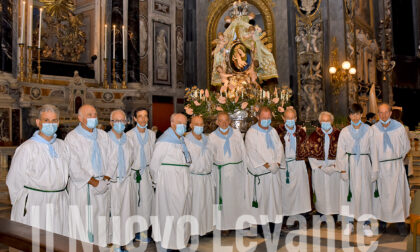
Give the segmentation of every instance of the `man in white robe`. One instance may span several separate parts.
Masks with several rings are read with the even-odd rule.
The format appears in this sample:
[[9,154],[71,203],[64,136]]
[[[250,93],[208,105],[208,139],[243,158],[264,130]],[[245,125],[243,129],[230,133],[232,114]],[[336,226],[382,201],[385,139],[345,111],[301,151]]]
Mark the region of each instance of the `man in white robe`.
[[246,201],[246,186],[247,172],[246,165],[249,163],[241,131],[234,129],[230,126],[231,120],[227,113],[222,112],[218,114],[216,123],[219,127],[209,135],[209,146],[213,154],[214,166],[213,170],[216,187],[216,202],[218,210],[216,216],[216,229],[227,231],[223,233],[226,235],[229,230],[240,230],[249,227],[249,223],[242,223],[237,225],[237,221],[240,216],[247,213],[248,205]]
[[153,238],[157,244],[158,250],[167,249],[183,250],[187,247],[190,236],[190,227],[187,216],[191,214],[191,193],[190,173],[189,168],[191,164],[191,157],[184,140],[184,135],[186,131],[187,118],[182,114],[173,114],[171,117],[171,127],[167,129],[157,141],[150,164],[150,169],[151,175],[156,184],[155,207],[156,215],[157,219],[152,218]]
[[156,133],[153,131],[147,128],[149,119],[147,110],[143,108],[137,108],[133,114],[133,119],[137,126],[127,132],[127,137],[133,149],[132,153],[134,162],[131,173],[132,178],[131,181],[135,186],[135,195],[136,199],[137,215],[143,217],[146,222],[145,226],[137,225],[135,226],[136,234],[136,240],[145,243],[151,242],[147,232],[151,224],[150,219],[152,213],[154,198],[154,190],[152,184],[152,180],[150,176],[150,169],[149,167],[153,152],[156,140]]
[[6,180],[12,205],[11,220],[63,235],[68,235],[68,195],[66,189],[68,178],[70,159],[70,152],[63,140],[56,138],[56,132],[59,122],[59,111],[54,105],[43,105],[40,109],[39,115],[36,120],[36,124],[39,129],[35,132],[33,136],[16,149]]
[[304,129],[296,124],[297,116],[296,109],[289,107],[285,110],[284,115],[285,125],[279,128],[280,133],[279,135],[285,149],[285,169],[280,170],[282,186],[281,188],[282,196],[282,202],[283,214],[286,216],[292,216],[302,214],[307,214],[311,209],[311,203],[309,181],[307,169],[305,162],[306,154],[305,142],[306,140],[306,133]]
[[307,140],[306,148],[307,146],[309,160],[312,170],[313,198],[317,212],[324,215],[333,215],[335,219],[340,212],[340,172],[336,165],[336,157],[338,140],[340,131],[332,126],[334,121],[334,117],[330,112],[322,111],[319,116],[319,122],[321,126],[314,131]]
[[266,107],[261,107],[257,114],[258,122],[252,125],[246,134],[245,142],[250,164],[248,168],[247,197],[247,202],[251,214],[256,220],[250,224],[259,225],[266,225],[269,223],[282,223],[283,216],[282,211],[281,179],[279,169],[281,164],[285,167],[284,152],[283,146],[276,130],[270,126],[272,115],[270,109]]
[[96,244],[100,246],[106,246],[108,243],[108,235],[110,200],[109,186],[110,180],[116,171],[116,167],[110,165],[107,159],[111,153],[110,147],[112,143],[108,135],[105,131],[96,128],[98,122],[96,109],[90,105],[83,105],[78,112],[79,125],[66,136],[65,141],[69,147],[71,152],[70,176],[68,185],[68,189],[70,198],[70,234],[72,238]]
[[124,132],[126,121],[126,115],[124,111],[118,109],[111,112],[110,121],[112,128],[108,133],[111,140],[110,155],[107,160],[111,167],[116,167],[117,171],[111,179],[110,189],[111,193],[111,203],[110,214],[111,218],[110,233],[111,241],[117,248],[113,251],[127,251],[124,246],[131,242],[135,237],[135,233],[132,224],[129,219],[131,216],[136,215],[137,210],[135,185],[131,180],[131,168],[133,164],[133,157],[132,153],[133,149]]
[[405,129],[403,125],[397,121],[390,119],[391,113],[391,107],[387,104],[381,104],[378,109],[380,121],[372,126],[379,164],[379,174],[377,184],[379,197],[374,198],[373,206],[375,215],[381,222],[381,231],[385,231],[386,223],[398,223],[400,235],[407,236],[407,230],[405,226],[405,221],[409,214],[410,204],[411,200],[410,195],[410,191],[403,162],[404,158],[410,149],[410,143]]
[[344,217],[343,234],[347,236],[351,234],[354,228],[353,218],[360,222],[364,222],[363,229],[364,235],[368,237],[374,236],[369,224],[370,215],[373,215],[372,206],[372,200],[374,196],[374,182],[377,178],[378,170],[377,154],[375,151],[375,142],[373,138],[373,130],[361,121],[363,110],[360,104],[352,104],[349,110],[349,116],[351,120],[351,124],[343,129],[340,134],[337,149],[336,163],[337,169],[341,171],[340,194],[340,215]]
[[197,116],[193,116],[190,124],[192,131],[187,134],[185,138],[185,142],[190,153],[192,161],[190,168],[191,183],[192,191],[192,204],[191,215],[198,220],[198,227],[191,227],[191,235],[195,236],[199,235],[202,236],[214,230],[213,212],[214,194],[215,187],[213,178],[212,177],[212,173],[213,165],[212,154],[208,146],[208,137],[203,133],[204,125],[203,117]]

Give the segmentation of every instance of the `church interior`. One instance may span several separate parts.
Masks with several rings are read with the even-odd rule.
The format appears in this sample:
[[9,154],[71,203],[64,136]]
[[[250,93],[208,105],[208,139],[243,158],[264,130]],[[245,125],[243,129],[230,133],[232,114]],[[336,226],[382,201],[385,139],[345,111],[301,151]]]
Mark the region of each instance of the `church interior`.
[[[139,107],[145,108],[149,116],[149,127],[154,127],[158,136],[171,126],[170,117],[173,113],[204,116],[204,133],[209,133],[217,128],[215,121],[218,112],[227,112],[232,118],[232,126],[244,133],[257,121],[258,107],[267,106],[273,111],[273,128],[284,123],[283,112],[290,105],[297,111],[297,124],[302,125],[309,134],[319,127],[318,116],[323,110],[334,114],[334,126],[341,129],[350,124],[348,109],[355,102],[363,107],[362,121],[366,121],[369,113],[378,114],[378,105],[387,102],[406,128],[412,150],[407,155],[408,179],[412,205],[410,215],[406,222],[411,228],[406,236],[399,235],[396,226],[389,227],[386,233],[371,237],[341,237],[341,227],[337,227],[332,238],[322,225],[319,233],[311,228],[294,235],[306,238],[297,246],[297,238],[288,241],[287,235],[280,235],[277,247],[269,249],[263,237],[252,238],[246,237],[242,248],[236,244],[234,234],[222,237],[221,244],[231,251],[285,251],[337,249],[341,251],[351,248],[366,251],[416,251],[420,231],[414,223],[420,219],[420,198],[414,196],[420,184],[420,0],[151,0],[0,0],[0,218],[9,220],[12,208],[6,180],[16,148],[30,138],[38,128],[36,122],[40,108],[45,104],[54,104],[60,111],[57,138],[62,139],[79,124],[78,113],[82,105],[89,104],[96,108],[99,128],[110,131],[110,113],[116,109],[122,109],[127,115],[127,130],[136,127],[133,111]],[[9,241],[15,231],[9,222],[7,230],[0,233],[0,251],[15,251]],[[202,236],[197,251],[217,251],[212,236]],[[127,244],[127,250],[137,251],[138,243]],[[154,244],[150,243],[145,251],[156,251]]]

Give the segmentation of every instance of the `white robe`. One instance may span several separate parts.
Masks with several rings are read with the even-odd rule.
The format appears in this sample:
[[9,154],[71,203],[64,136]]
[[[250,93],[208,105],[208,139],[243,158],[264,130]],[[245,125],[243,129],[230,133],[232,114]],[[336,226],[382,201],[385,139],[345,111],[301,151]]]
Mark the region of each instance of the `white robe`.
[[[298,214],[305,213],[311,211],[311,202],[310,195],[309,180],[306,165],[304,160],[292,161],[288,162],[288,160],[295,159],[296,157],[296,150],[290,149],[289,135],[285,133],[284,139],[286,144],[285,151],[285,158],[288,166],[289,174],[289,184],[287,184],[286,179],[287,179],[286,175],[287,169],[282,169],[280,170],[282,186],[282,200],[283,214],[286,216],[293,216]],[[285,167],[286,165],[282,166]]]
[[[264,167],[265,163],[271,164],[275,162],[284,166],[284,151],[282,143],[275,129],[272,128],[269,133],[274,145],[274,149],[268,148],[266,141],[266,133],[257,130],[251,127],[246,134],[245,142],[250,164],[248,168],[247,197],[247,204],[251,214],[255,218],[256,222],[250,224],[257,224],[264,225],[269,222],[276,223],[282,223],[282,207],[281,180],[279,168],[270,170]],[[254,186],[256,186],[256,198],[258,202],[258,208],[252,206],[254,195]],[[256,175],[262,175],[254,178],[255,177],[249,173]]]
[[[176,166],[162,165],[162,163],[183,165],[187,165],[182,149],[181,144],[177,144],[157,141],[150,164],[150,171],[153,179],[156,184],[155,207],[157,221],[152,219],[153,236],[154,242],[161,242],[161,246],[166,249],[181,249],[187,246],[190,235],[190,225],[181,225],[182,218],[191,214],[191,188],[189,167],[181,166]],[[166,235],[165,226],[170,229]],[[172,223],[170,222],[170,218],[173,218]],[[177,224],[180,219],[180,225]]]
[[[214,132],[209,135],[209,146],[213,154],[213,159],[215,164],[220,165],[242,161],[242,163],[226,165],[221,168],[221,181],[222,191],[221,195],[223,200],[222,209],[216,212],[216,229],[221,230],[228,230],[241,229],[249,227],[249,223],[244,223],[243,225],[236,227],[237,220],[241,215],[248,214],[247,208],[246,195],[247,168],[248,159],[242,135],[239,130],[233,129],[233,134],[230,139],[231,157],[228,153],[224,154],[224,148],[225,140],[221,138]],[[218,166],[215,165],[213,169],[213,176],[216,186],[215,203],[218,204],[219,198],[219,175]]]
[[[11,220],[59,234],[68,235],[68,194],[66,190],[59,192],[41,192],[25,188],[25,186],[37,189],[50,191],[63,189],[67,186],[70,158],[70,153],[68,147],[61,139],[57,139],[52,145],[55,151],[58,155],[58,158],[52,158],[49,153],[49,148],[47,144],[37,142],[33,140],[29,139],[16,149],[6,180],[12,205]],[[23,212],[26,207],[26,214]],[[38,214],[35,212],[38,207]]]
[[[120,180],[118,166],[118,151],[119,147],[117,143],[111,140],[110,155],[107,161],[110,165],[110,167],[115,167],[116,171],[111,179],[110,189],[111,195],[110,213],[111,217],[110,229],[109,231],[112,244],[123,246],[128,244],[135,238],[135,232],[132,225],[130,224],[129,219],[131,216],[136,215],[137,208],[136,199],[136,191],[135,184],[132,183],[131,170],[133,163],[132,147],[127,139],[126,143],[123,146],[126,176]],[[120,226],[118,228],[114,225]]]
[[[379,198],[374,198],[373,205],[375,215],[378,219],[388,223],[405,222],[406,218],[409,217],[409,213],[411,200],[410,195],[410,191],[407,180],[405,168],[403,162],[404,158],[410,149],[410,143],[406,132],[403,126],[399,127],[392,131],[388,132],[394,150],[393,151],[388,147],[385,151],[383,144],[383,134],[376,125],[372,127],[374,133],[374,137],[376,145],[376,150],[378,154],[379,168],[378,184],[379,194]],[[379,162],[382,161],[402,157],[398,160],[385,162]]]
[[212,154],[208,146],[203,152],[201,147],[190,140],[186,136],[185,142],[190,153],[192,161],[190,168],[192,193],[192,204],[191,215],[197,219],[199,225],[196,233],[192,227],[191,231],[191,235],[203,235],[214,230],[213,211],[214,194],[215,186],[212,174],[213,165]]
[[[89,224],[88,197],[90,197],[91,208],[90,215],[91,223],[93,231],[94,239],[93,243],[105,247],[108,243],[109,212],[110,206],[110,190],[102,194],[96,195],[92,186],[87,183],[93,176],[102,181],[103,176],[113,177],[116,171],[115,167],[109,166],[109,162],[107,162],[107,157],[110,157],[110,152],[111,140],[105,131],[98,129],[97,141],[100,149],[102,160],[102,174],[96,174],[92,166],[91,159],[93,151],[93,142],[73,130],[68,133],[65,140],[69,147],[71,152],[70,176],[68,185],[68,189],[70,198],[70,207],[76,207],[77,211],[70,210],[70,234],[72,238],[84,241],[89,243],[88,232]],[[79,218],[83,227],[83,232],[79,232],[76,225]],[[73,230],[72,224],[76,227]]]
[[[312,180],[313,192],[315,195],[316,200],[315,203],[315,207],[318,212],[325,215],[332,215],[340,213],[340,172],[336,166],[334,166],[336,162],[335,160],[327,160],[326,165],[324,160],[319,160],[312,158],[308,158],[312,169]],[[323,168],[318,168],[321,166]]]
[[[140,170],[140,144],[137,137],[135,130],[139,130],[136,127],[127,132],[127,137],[133,149],[132,153],[133,157],[132,177],[131,181],[135,186],[136,198],[137,214],[143,217],[146,221],[146,226],[136,225],[136,232],[140,232],[148,230],[151,224],[150,219],[151,214],[152,216],[154,205],[154,195],[155,195],[150,174],[150,167],[149,167],[155,145],[156,139],[156,134],[154,131],[147,129],[149,137],[148,141],[145,145],[144,149],[146,158],[146,167],[144,171],[141,175],[141,179],[140,183],[136,183],[136,170]],[[143,139],[145,133],[141,133]]]
[[[336,164],[338,171],[346,171],[339,176],[346,179],[340,181],[340,215],[356,219],[360,221],[365,221],[369,219],[368,215],[372,214],[372,199],[374,195],[374,189],[373,178],[378,166],[377,163],[377,156],[374,150],[376,143],[373,138],[373,132],[370,126],[360,141],[360,154],[370,154],[370,158],[366,155],[361,155],[358,164],[356,161],[356,156],[351,154],[350,158],[346,153],[353,153],[353,148],[355,141],[351,135],[349,125],[340,132],[337,149]],[[347,201],[349,185],[348,175],[350,169],[350,186],[352,197],[350,202]]]

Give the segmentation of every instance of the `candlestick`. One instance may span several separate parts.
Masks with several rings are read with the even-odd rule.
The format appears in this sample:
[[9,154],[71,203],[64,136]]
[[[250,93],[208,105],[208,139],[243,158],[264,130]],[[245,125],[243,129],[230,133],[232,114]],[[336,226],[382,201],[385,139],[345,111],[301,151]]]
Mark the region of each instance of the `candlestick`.
[[32,25],[33,21],[33,7],[31,4],[29,8],[29,14],[28,12],[29,17],[28,28],[28,32],[29,36],[28,41],[28,47],[32,47],[32,29],[33,23]]
[[21,12],[21,27],[20,40],[20,44],[24,44],[24,35],[25,19],[25,8],[26,2],[24,1],[22,1]]
[[116,27],[116,25],[113,25],[113,60],[115,60],[115,45],[116,47],[115,41]]
[[19,43],[20,52],[20,56],[19,73],[18,80],[22,82],[25,80],[24,75],[24,45],[23,43]]
[[125,35],[126,37],[125,33],[126,34],[125,30],[125,26],[122,26],[122,30],[123,44],[123,60],[127,59],[126,58],[126,39]]
[[104,59],[108,58],[107,57],[107,24],[105,24],[104,31]]
[[107,58],[105,58],[103,59],[104,63],[104,77],[103,84],[104,88],[108,89],[109,87],[108,83],[107,68]]
[[42,13],[43,9],[41,8],[40,9],[39,25],[39,30],[38,43],[38,47],[40,50],[41,46],[41,40],[42,24]]
[[112,87],[113,89],[117,89],[116,78],[116,62],[115,57],[112,61],[112,78],[113,76]]
[[126,83],[126,70],[125,72],[126,61],[127,60],[123,59],[123,72],[122,76],[123,80],[122,79],[122,84],[121,88],[124,89],[126,89],[127,88]]
[[37,49],[38,59],[37,64],[38,62],[37,71],[38,69],[37,77],[37,81],[38,83],[42,83],[41,76],[41,62],[40,55],[41,49],[39,46]]
[[32,46],[28,46],[28,54],[27,71],[27,82],[31,82],[32,80]]

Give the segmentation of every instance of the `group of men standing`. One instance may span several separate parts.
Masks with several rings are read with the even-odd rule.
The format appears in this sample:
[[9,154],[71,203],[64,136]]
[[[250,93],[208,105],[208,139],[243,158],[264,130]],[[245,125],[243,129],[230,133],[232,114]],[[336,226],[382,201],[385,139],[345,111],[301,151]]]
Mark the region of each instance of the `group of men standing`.
[[[191,132],[187,132],[187,118],[182,114],[173,114],[170,119],[171,125],[156,142],[155,132],[148,129],[148,115],[146,109],[138,109],[132,113],[137,126],[124,134],[127,118],[122,110],[112,111],[110,118],[111,129],[108,133],[96,128],[98,121],[95,108],[89,105],[82,106],[79,111],[79,125],[67,135],[64,141],[56,138],[55,133],[58,127],[59,111],[53,105],[43,105],[36,122],[39,130],[16,150],[7,179],[12,205],[12,219],[23,223],[103,246],[112,243],[121,250],[134,239],[149,242],[148,229],[152,225],[152,236],[159,249],[185,249],[190,238],[203,235],[214,230],[241,230],[258,225],[281,224],[284,216],[307,215],[312,211],[311,200],[315,202],[315,210],[322,215],[339,215],[345,217],[343,234],[348,235],[353,231],[353,220],[362,221],[364,234],[372,237],[369,219],[378,218],[383,230],[387,223],[403,223],[407,217],[410,201],[408,184],[402,160],[411,147],[403,125],[390,119],[391,112],[389,104],[379,106],[380,121],[371,127],[361,122],[363,111],[360,105],[354,103],[348,112],[352,123],[341,131],[333,127],[334,117],[330,112],[322,112],[319,116],[320,126],[308,138],[304,128],[296,124],[297,112],[291,107],[286,109],[284,115],[285,124],[277,129],[271,127],[272,112],[266,107],[260,108],[257,114],[258,122],[251,126],[244,139],[240,131],[232,128],[229,114],[222,112],[217,115],[218,128],[207,136],[203,134],[204,124],[203,117],[193,116],[190,123]],[[310,192],[310,183],[305,160],[309,160],[312,172],[313,198]]]

